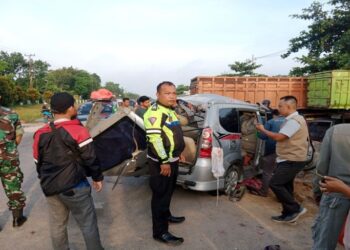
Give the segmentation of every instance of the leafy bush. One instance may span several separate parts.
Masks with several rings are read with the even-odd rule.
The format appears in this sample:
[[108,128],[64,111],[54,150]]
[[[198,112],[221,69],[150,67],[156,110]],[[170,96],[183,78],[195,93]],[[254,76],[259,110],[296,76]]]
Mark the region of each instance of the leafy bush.
[[27,96],[28,100],[29,100],[34,103],[34,102],[40,98],[40,94],[38,90],[34,88],[28,88],[27,91]]

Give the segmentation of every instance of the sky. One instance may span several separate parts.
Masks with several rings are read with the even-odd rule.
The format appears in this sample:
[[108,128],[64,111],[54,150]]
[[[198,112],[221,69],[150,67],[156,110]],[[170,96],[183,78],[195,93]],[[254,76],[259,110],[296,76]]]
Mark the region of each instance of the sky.
[[48,62],[52,69],[71,66],[100,75],[103,84],[108,81],[120,83],[127,91],[154,96],[156,86],[160,81],[168,80],[178,84],[189,84],[195,76],[213,76],[230,72],[228,64],[254,57],[258,58],[256,63],[264,65],[256,71],[267,75],[288,74],[291,68],[299,64],[293,59],[297,54],[282,60],[278,54],[258,59],[259,57],[287,50],[290,39],[296,36],[308,26],[307,22],[289,17],[310,5],[313,0],[150,0],[146,1],[136,0],[59,0],[16,1],[10,0],[0,0],[0,49],[9,52],[20,52],[24,54],[35,54],[34,59]]

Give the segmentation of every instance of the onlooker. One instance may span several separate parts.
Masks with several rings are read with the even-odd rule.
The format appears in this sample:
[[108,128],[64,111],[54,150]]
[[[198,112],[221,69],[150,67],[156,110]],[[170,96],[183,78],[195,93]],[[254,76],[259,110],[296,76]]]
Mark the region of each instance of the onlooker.
[[[21,141],[24,133],[18,114],[4,107],[0,106],[0,177],[5,193],[9,200],[7,204],[13,215],[13,227],[19,227],[28,219],[23,214],[23,209],[25,205],[26,197],[21,189],[21,185],[23,181],[23,174],[20,168],[19,155],[17,148]],[[0,100],[1,102],[1,95]]]
[[143,118],[143,117],[145,113],[149,107],[151,103],[150,100],[150,98],[146,96],[142,96],[140,97],[139,97],[137,102],[139,106],[138,107],[135,112],[139,117]]
[[271,110],[270,103],[271,105],[271,101],[267,99],[265,99],[262,101],[262,105],[266,106],[267,108]]
[[[262,177],[262,188],[256,194],[263,196],[267,196],[268,192],[269,184],[273,172],[276,166],[276,141],[261,133],[257,133],[259,138],[265,140],[265,153],[261,160],[261,164],[260,168],[263,170]],[[279,132],[282,125],[285,121],[284,117],[279,115],[277,108],[272,111],[273,118],[267,121],[264,126],[266,130],[277,133]]]
[[128,97],[124,97],[122,100],[122,103],[120,107],[119,106],[119,110],[125,112],[125,113],[129,113],[131,111],[130,104],[130,99]]
[[262,124],[256,124],[257,129],[265,134],[270,138],[276,141],[277,166],[270,181],[270,187],[275,194],[277,198],[282,204],[283,209],[281,215],[271,217],[272,220],[278,222],[294,222],[303,214],[307,211],[295,201],[293,194],[294,188],[294,180],[296,175],[304,168],[307,159],[308,145],[308,129],[305,119],[296,111],[297,101],[294,96],[285,96],[280,99],[279,106],[279,113],[286,118],[286,122],[282,126],[279,132],[277,133],[266,130]]
[[[329,191],[323,194],[320,203],[320,210],[318,215],[312,228],[314,244],[312,249],[335,249],[337,244],[337,240],[350,208],[350,200],[348,195],[341,190],[346,188],[336,189],[332,189],[333,185],[340,184],[332,178],[328,177],[324,177],[325,184],[321,184],[323,191]],[[339,179],[345,183],[342,187],[350,185],[350,153],[350,124],[340,124],[334,126],[327,130],[322,142],[319,158],[316,168],[318,175],[327,176],[331,176]]]
[[[350,186],[346,184],[342,181],[338,179],[333,177],[325,176],[324,181],[319,183],[321,188],[321,191],[327,193],[341,193],[345,196],[350,199]],[[345,226],[345,232],[343,241],[345,246],[345,250],[350,250],[350,212],[347,217],[347,220]]]
[[70,211],[71,212],[82,232],[85,240],[86,248],[91,250],[102,249],[97,223],[96,215],[92,197],[90,185],[86,178],[87,175],[91,175],[93,180],[93,186],[97,192],[101,190],[103,177],[99,166],[95,163],[96,158],[91,138],[87,129],[76,119],[77,111],[74,105],[74,98],[69,94],[64,92],[53,95],[51,99],[51,109],[54,114],[54,121],[41,128],[34,134],[33,153],[36,164],[41,186],[46,198],[48,206],[50,230],[53,247],[55,249],[69,249],[67,230],[67,225]]
[[52,120],[52,115],[47,103],[45,102],[44,102],[41,109],[41,112],[43,116],[44,122],[47,123],[51,118]]
[[157,87],[157,102],[150,107],[144,115],[144,121],[148,143],[148,162],[150,173],[150,185],[152,192],[152,198],[151,205],[152,209],[153,235],[154,239],[165,243],[175,245],[183,243],[184,239],[173,235],[168,230],[168,223],[180,223],[184,221],[186,217],[176,217],[171,214],[170,209],[171,199],[176,185],[176,181],[178,173],[178,164],[183,150],[185,146],[182,130],[178,119],[173,108],[176,103],[176,88],[174,84],[168,81],[160,83]]
[[270,107],[271,101],[267,99],[265,99],[262,101],[262,105],[263,105],[268,109],[264,112],[266,112],[266,117],[267,115],[268,120],[272,119],[273,116],[272,111],[273,109]]

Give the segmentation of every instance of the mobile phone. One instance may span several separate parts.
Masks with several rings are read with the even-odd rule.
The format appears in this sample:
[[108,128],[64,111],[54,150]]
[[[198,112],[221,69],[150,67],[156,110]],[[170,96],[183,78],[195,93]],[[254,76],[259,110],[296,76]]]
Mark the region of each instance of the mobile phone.
[[263,124],[263,122],[262,117],[261,117],[259,112],[257,111],[256,113],[257,121],[259,124]]

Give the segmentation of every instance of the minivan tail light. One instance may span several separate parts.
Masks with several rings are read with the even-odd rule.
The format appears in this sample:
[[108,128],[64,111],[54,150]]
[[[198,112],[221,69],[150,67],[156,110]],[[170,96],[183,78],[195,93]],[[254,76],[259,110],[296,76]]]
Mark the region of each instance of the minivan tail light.
[[202,132],[202,137],[200,150],[199,155],[200,158],[211,158],[212,146],[212,129],[210,128],[204,128]]

